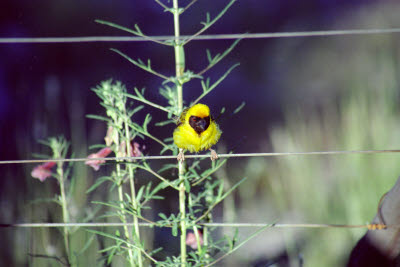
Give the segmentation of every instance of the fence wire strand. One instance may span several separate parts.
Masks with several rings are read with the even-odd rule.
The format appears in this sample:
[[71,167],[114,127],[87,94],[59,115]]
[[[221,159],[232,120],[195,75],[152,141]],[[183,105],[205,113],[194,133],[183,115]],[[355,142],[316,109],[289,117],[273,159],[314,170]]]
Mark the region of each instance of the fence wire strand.
[[[189,39],[194,40],[219,40],[242,39],[260,39],[277,38],[300,37],[315,37],[345,35],[355,35],[378,34],[400,33],[400,28],[386,28],[382,29],[360,29],[338,30],[316,31],[281,32],[271,33],[252,33],[230,34],[198,35],[200,36],[183,35],[178,38],[181,41]],[[177,37],[168,35],[166,36],[94,36],[72,37],[34,37],[0,38],[0,43],[5,44],[30,43],[78,43],[101,42],[148,42],[149,38],[155,41],[175,41]]]
[[[395,153],[399,153],[400,149],[395,149],[393,150],[365,150],[331,151],[323,151],[301,152],[277,152],[255,153],[223,154],[218,154],[218,158],[253,157],[268,157],[289,156],[293,156],[322,155],[329,155],[352,154],[372,154]],[[22,164],[35,163],[58,162],[71,162],[94,161],[123,161],[146,160],[158,160],[173,159],[177,159],[177,156],[171,155],[165,156],[150,156],[128,157],[118,157],[96,158],[76,158],[54,159],[38,159],[16,160],[8,160],[0,161],[0,165],[3,164]],[[185,158],[206,158],[211,156],[207,154],[201,155],[185,155]]]
[[[184,40],[190,38],[193,40],[218,40],[241,39],[260,39],[277,38],[300,37],[316,37],[344,35],[390,34],[393,33],[400,33],[400,28],[388,28],[384,29],[361,29],[314,31],[283,32],[271,33],[220,34],[193,36],[188,35],[179,37],[179,40]],[[0,38],[0,44],[19,44],[40,43],[44,44],[51,43],[79,43],[102,42],[148,42],[150,38],[157,41],[171,41],[176,40],[176,36],[85,36],[83,37],[64,37],[12,38]],[[368,224],[361,225],[339,224],[298,224],[274,223],[270,224],[260,223],[203,223],[198,225],[213,227],[260,227],[283,228],[366,228],[369,230],[379,230],[389,228],[400,228],[400,225]],[[352,150],[348,151],[325,151],[303,152],[260,153],[223,154],[219,154],[219,158],[250,157],[266,157],[306,155],[328,155],[351,154],[367,154],[390,153],[398,153],[400,150]],[[80,162],[90,160],[119,161],[130,160],[153,160],[176,159],[176,156],[171,155],[169,156],[152,156],[130,157],[86,158],[46,159],[10,160],[0,161],[0,164],[20,164],[54,162]],[[133,223],[15,223],[7,224],[1,223],[0,228],[39,228],[62,227],[110,227],[133,226]],[[185,158],[202,158],[209,157],[209,155],[186,155]],[[142,222],[138,224],[143,227],[151,227],[156,225],[150,223]]]
[[[196,225],[211,227],[227,227],[250,228],[258,227],[281,228],[366,228],[369,230],[381,230],[389,228],[400,228],[400,225],[369,224],[354,225],[350,224],[336,224],[296,223],[269,223],[271,224],[263,223],[200,223]],[[0,224],[0,228],[49,228],[74,227],[115,227],[130,226],[134,226],[134,223],[15,223],[13,224]],[[140,222],[138,226],[145,227],[157,227],[157,225],[150,223],[144,222]]]

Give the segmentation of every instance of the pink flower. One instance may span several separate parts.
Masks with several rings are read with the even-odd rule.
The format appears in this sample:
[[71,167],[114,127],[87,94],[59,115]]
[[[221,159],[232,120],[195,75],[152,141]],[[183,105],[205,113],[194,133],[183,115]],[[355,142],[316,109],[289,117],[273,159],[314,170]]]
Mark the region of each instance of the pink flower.
[[114,131],[112,126],[109,126],[107,132],[106,137],[104,139],[107,146],[111,146],[113,142],[112,135],[113,135],[113,131]]
[[42,182],[46,179],[52,175],[51,169],[55,164],[56,166],[56,162],[47,162],[37,166],[32,170],[31,175],[33,177],[38,179]]
[[[131,157],[138,157],[142,155],[142,151],[140,150],[140,146],[137,142],[133,142],[133,146],[131,142]],[[144,149],[144,146],[142,146],[142,149]]]
[[[131,140],[130,149],[130,157],[138,157],[142,155],[142,151],[140,149],[140,144],[136,142],[132,142]],[[123,156],[125,156],[127,155],[126,150],[126,143],[124,140],[120,145],[120,150],[123,151]],[[145,149],[145,146],[142,146],[142,149]]]
[[[196,249],[198,248],[198,244],[195,233],[193,232],[188,232],[186,238],[186,245],[190,246],[192,249]],[[203,236],[200,230],[199,232],[198,230],[199,240],[200,245],[203,245],[204,241],[203,240]]]
[[[104,158],[108,156],[112,151],[109,147],[105,147],[96,153],[91,154],[87,157],[90,159],[91,158]],[[90,166],[96,171],[98,171],[100,167],[100,164],[105,163],[105,160],[89,160],[85,161],[85,164]]]

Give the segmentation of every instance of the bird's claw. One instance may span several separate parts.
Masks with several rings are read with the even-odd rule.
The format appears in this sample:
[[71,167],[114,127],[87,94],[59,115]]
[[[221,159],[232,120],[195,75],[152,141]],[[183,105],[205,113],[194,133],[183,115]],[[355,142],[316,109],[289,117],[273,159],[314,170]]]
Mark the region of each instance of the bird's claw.
[[183,151],[180,151],[178,154],[177,159],[179,162],[183,162],[185,159]]
[[210,155],[211,161],[214,161],[219,158],[219,157],[216,151],[212,149],[210,149],[211,153],[211,157]]

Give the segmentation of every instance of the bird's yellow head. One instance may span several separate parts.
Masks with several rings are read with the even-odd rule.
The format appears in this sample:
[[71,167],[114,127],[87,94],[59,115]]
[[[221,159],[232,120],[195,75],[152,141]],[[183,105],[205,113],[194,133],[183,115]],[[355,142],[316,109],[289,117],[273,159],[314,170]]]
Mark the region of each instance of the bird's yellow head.
[[204,118],[210,116],[210,110],[208,106],[203,104],[196,104],[188,109],[186,113],[185,120],[188,121],[191,116],[195,116],[197,117]]
[[185,122],[188,122],[191,127],[195,130],[197,134],[199,134],[204,131],[209,127],[211,121],[210,110],[208,106],[203,104],[196,104],[188,109],[185,116]]

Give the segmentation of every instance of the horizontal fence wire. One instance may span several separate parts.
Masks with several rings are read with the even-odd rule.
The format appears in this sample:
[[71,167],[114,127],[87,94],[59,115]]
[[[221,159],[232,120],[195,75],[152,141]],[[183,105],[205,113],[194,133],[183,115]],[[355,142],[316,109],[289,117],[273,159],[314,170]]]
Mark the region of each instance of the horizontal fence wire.
[[[332,224],[298,223],[300,224],[292,223],[273,223],[269,224],[263,223],[198,223],[197,225],[201,226],[212,227],[227,227],[250,228],[258,227],[281,228],[366,228],[369,230],[380,230],[390,228],[400,228],[400,225],[369,224],[356,225],[348,224]],[[9,227],[16,228],[49,228],[72,227],[115,227],[130,226],[134,226],[134,223],[17,223],[13,224],[0,224],[0,228],[5,228]],[[138,226],[145,227],[161,227],[163,226],[158,226],[153,223],[140,222]]]
[[[0,44],[42,43],[77,43],[100,42],[138,42],[155,40],[160,41],[187,40],[185,39],[198,40],[217,40],[240,39],[259,39],[276,38],[299,37],[311,37],[326,36],[349,35],[383,34],[396,33],[400,33],[400,28],[390,28],[386,29],[361,29],[339,30],[317,31],[284,32],[270,33],[223,34],[191,36],[189,35],[177,37],[173,36],[100,36],[78,37],[50,37],[28,38],[0,38]],[[369,230],[379,230],[389,228],[400,228],[400,225],[367,224],[361,225],[339,224],[298,224],[274,223],[270,224],[260,223],[201,223],[197,225],[212,227],[259,227],[282,228],[366,228]],[[398,153],[400,150],[353,150],[349,151],[325,151],[303,152],[259,153],[225,154],[219,154],[219,158],[250,157],[266,157],[306,155],[328,155],[351,154],[367,154],[390,153]],[[132,160],[149,160],[176,159],[176,156],[171,155],[169,156],[152,156],[130,157],[86,158],[53,159],[15,160],[10,160],[0,161],[0,164],[19,164],[53,162],[80,162],[90,160],[119,161]],[[133,226],[133,223],[17,223],[7,224],[1,223],[0,228],[10,227],[17,228],[38,228],[61,227],[110,227]],[[186,155],[185,158],[202,158],[209,157],[209,155]],[[138,224],[143,227],[152,227],[157,226],[151,223],[142,222]]]
[[400,33],[400,28],[388,28],[384,29],[360,29],[338,30],[316,31],[281,32],[271,33],[253,33],[231,34],[198,35],[200,36],[183,35],[179,37],[171,36],[94,36],[70,37],[22,37],[0,38],[0,43],[6,44],[27,43],[77,43],[100,42],[131,42],[156,41],[193,40],[218,40],[241,39],[258,39],[277,38],[300,37],[336,36],[337,35],[355,35],[378,34]]
[[[328,155],[355,154],[372,154],[395,153],[399,153],[400,149],[396,150],[359,150],[337,151],[324,151],[302,152],[282,152],[260,153],[219,154],[218,155],[219,158],[226,158],[249,157],[270,157],[287,156]],[[3,164],[23,164],[34,163],[57,162],[71,162],[94,161],[124,161],[147,160],[152,160],[177,159],[177,156],[171,155],[165,156],[150,156],[128,157],[118,157],[96,158],[76,158],[54,159],[38,159],[16,160],[8,160],[0,161],[0,165]],[[211,156],[203,153],[203,155],[185,155],[185,158],[206,158]]]

